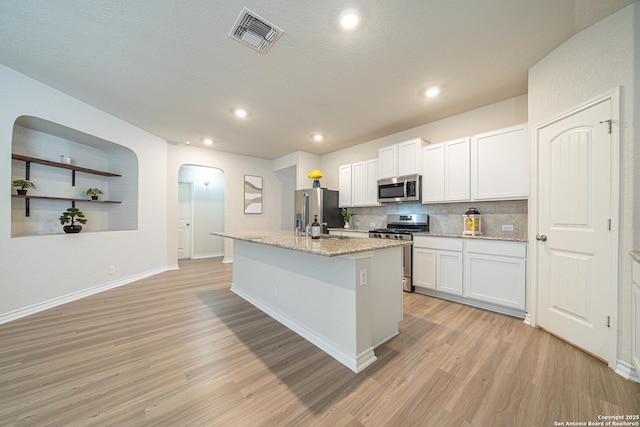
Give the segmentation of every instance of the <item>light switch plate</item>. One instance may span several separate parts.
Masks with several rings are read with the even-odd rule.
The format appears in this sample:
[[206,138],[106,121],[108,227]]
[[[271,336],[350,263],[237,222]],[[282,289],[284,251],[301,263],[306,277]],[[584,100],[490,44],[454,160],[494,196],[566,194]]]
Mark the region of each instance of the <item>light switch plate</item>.
[[502,225],[502,231],[513,231],[514,229],[513,225],[511,224],[507,225]]

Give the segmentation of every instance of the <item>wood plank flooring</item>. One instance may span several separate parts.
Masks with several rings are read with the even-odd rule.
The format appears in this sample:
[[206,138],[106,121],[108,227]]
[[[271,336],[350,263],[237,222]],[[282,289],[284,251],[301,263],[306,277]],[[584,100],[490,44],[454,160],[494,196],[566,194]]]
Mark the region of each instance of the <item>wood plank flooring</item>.
[[640,385],[620,377],[601,362],[541,330],[524,325],[521,320],[417,294],[404,294],[405,313],[399,335],[377,349],[378,361],[358,375],[229,291],[232,267],[215,259],[180,262],[180,271],[170,271],[0,326],[0,425],[5,426],[389,426],[553,426],[566,421],[598,421],[598,415],[640,415]]

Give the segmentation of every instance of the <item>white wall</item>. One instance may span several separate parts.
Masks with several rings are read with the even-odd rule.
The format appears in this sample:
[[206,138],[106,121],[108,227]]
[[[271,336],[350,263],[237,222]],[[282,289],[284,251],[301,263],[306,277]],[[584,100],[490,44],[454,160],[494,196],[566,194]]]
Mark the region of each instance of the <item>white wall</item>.
[[[89,293],[167,269],[166,244],[167,239],[166,194],[166,145],[164,141],[127,123],[5,67],[0,65],[0,160],[4,166],[0,168],[0,182],[5,182],[0,220],[0,269],[2,276],[0,283],[0,322],[7,321]],[[60,234],[11,238],[11,214],[9,208],[12,189],[10,183],[12,166],[11,153],[13,127],[16,118],[23,115],[35,116],[121,145],[134,151],[139,159],[139,191],[138,230],[86,233],[75,235]],[[110,265],[117,267],[114,275],[109,274]]]
[[[178,192],[179,170],[182,165],[194,165],[211,167],[219,169],[223,172],[225,179],[225,210],[224,214],[225,220],[224,231],[281,229],[282,187],[278,177],[272,170],[272,162],[268,160],[179,144],[172,143],[167,145],[168,149],[166,186],[167,190],[167,202],[166,209],[167,213],[166,232],[168,237],[166,243],[166,256],[170,265],[177,265],[177,244]],[[244,214],[244,175],[253,175],[263,177],[263,214]],[[232,240],[225,238],[224,253],[225,260],[232,260]],[[219,230],[200,231],[206,234]]]
[[636,130],[635,124],[640,122],[640,56],[638,52],[640,45],[640,4],[635,3],[577,34],[530,69],[529,76],[529,122],[532,129],[574,106],[593,98],[616,87],[621,86],[621,125],[619,130],[621,138],[620,179],[620,244],[618,326],[619,340],[618,357],[630,365],[632,340],[631,331],[632,322],[631,311],[631,262],[628,252],[640,248],[640,228],[635,224],[640,213],[640,134]]
[[343,164],[378,158],[378,148],[408,140],[413,138],[420,137],[432,143],[442,142],[463,136],[468,136],[527,122],[527,95],[523,95],[493,104],[400,132],[355,146],[321,156],[321,169],[324,174],[321,186],[338,190],[338,167]]

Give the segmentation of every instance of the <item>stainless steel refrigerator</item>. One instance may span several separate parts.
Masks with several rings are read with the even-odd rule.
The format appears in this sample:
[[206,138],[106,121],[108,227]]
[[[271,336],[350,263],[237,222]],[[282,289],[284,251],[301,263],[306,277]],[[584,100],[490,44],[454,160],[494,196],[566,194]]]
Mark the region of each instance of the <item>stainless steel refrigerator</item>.
[[295,194],[294,209],[294,230],[299,229],[301,233],[304,233],[314,220],[314,216],[317,215],[318,221],[322,226],[322,233],[327,234],[329,228],[338,228],[343,226],[340,210],[338,206],[338,191],[321,188],[311,188],[309,189],[296,190]]

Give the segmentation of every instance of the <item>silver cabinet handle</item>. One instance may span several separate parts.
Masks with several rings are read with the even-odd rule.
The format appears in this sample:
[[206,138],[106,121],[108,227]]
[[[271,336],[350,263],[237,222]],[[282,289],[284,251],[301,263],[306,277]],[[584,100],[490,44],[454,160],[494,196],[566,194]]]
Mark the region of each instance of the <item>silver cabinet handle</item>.
[[540,241],[544,241],[543,242],[547,240],[547,236],[545,235],[537,235],[536,238],[536,240]]

